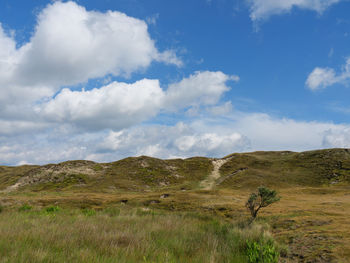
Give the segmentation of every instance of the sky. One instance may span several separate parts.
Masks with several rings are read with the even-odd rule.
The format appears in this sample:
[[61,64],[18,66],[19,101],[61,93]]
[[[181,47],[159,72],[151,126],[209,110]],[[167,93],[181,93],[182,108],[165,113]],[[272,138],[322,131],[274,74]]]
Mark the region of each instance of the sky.
[[84,159],[100,162],[114,161],[130,156],[146,155],[161,158],[184,158],[194,156],[221,157],[234,152],[281,150],[301,151],[328,148],[350,148],[350,1],[346,0],[158,0],[98,0],[57,1],[43,0],[30,1],[18,0],[1,0],[0,5],[0,164],[10,165],[55,163],[68,160]]

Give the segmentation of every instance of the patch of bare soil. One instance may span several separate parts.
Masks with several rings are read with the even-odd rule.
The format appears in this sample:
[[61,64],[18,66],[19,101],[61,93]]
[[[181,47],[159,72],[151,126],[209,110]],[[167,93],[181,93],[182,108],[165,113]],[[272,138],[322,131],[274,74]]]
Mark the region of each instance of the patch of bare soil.
[[207,178],[200,183],[200,188],[202,188],[204,190],[211,190],[215,187],[216,183],[216,180],[220,178],[220,176],[221,176],[219,171],[222,165],[223,165],[228,161],[231,159],[229,158],[225,159],[216,159],[212,160],[213,167],[213,171],[209,174],[208,178]]

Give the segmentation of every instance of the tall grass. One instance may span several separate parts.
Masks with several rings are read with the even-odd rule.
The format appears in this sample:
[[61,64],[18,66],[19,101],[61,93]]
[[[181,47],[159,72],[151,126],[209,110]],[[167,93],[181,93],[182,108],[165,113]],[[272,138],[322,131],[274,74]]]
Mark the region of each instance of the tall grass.
[[248,262],[247,243],[255,242],[261,244],[268,242],[273,242],[266,229],[260,226],[254,226],[243,229],[233,224],[208,217],[187,213],[168,213],[142,209],[109,208],[95,213],[78,210],[57,209],[48,213],[47,209],[37,210],[33,208],[32,210],[19,210],[5,211],[0,214],[0,262],[122,262],[213,262]]

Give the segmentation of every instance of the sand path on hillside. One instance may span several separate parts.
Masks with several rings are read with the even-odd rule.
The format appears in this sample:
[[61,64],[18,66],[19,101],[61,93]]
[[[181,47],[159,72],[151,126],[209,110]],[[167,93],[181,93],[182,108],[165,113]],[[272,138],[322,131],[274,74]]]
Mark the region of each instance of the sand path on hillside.
[[21,183],[17,182],[16,184],[9,186],[5,189],[1,191],[0,192],[1,193],[7,193],[17,190],[21,185]]
[[213,170],[205,180],[201,181],[200,186],[201,189],[206,190],[211,190],[215,187],[216,181],[216,180],[220,178],[221,176],[219,171],[222,166],[223,165],[232,158],[228,158],[226,159],[216,159],[212,161],[213,166]]

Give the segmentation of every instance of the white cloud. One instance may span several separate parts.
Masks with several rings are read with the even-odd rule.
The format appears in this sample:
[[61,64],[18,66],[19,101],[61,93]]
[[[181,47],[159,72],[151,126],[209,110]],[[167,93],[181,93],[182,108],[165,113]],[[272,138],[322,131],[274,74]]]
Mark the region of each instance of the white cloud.
[[138,125],[116,132],[100,132],[72,134],[56,130],[46,133],[22,136],[0,138],[0,157],[2,163],[15,164],[20,162],[35,163],[41,163],[54,162],[72,159],[90,159],[96,161],[114,161],[129,156],[148,155],[163,158],[202,156],[220,157],[235,152],[240,152],[260,150],[290,150],[299,151],[333,147],[349,147],[350,139],[350,125],[316,122],[306,122],[275,118],[265,114],[241,114],[234,115],[229,118],[201,118],[193,119],[191,123],[184,123],[180,122],[173,126],[163,125]]
[[166,100],[165,104],[167,108],[172,109],[179,109],[190,106],[209,105],[215,105],[220,99],[223,93],[228,91],[230,89],[227,85],[226,82],[230,80],[236,81],[240,80],[238,76],[229,76],[219,71],[217,72],[203,71],[205,72],[196,72],[192,75],[187,78],[185,78],[179,82],[170,85],[166,93]]
[[231,113],[233,108],[231,101],[228,101],[221,105],[216,106],[208,107],[207,111],[213,115],[225,115]]
[[16,43],[12,37],[6,34],[0,25],[0,103],[13,103],[13,100],[21,100],[31,101],[52,95],[64,85],[75,85],[94,78],[103,77],[108,73],[116,76],[132,74],[130,73],[147,68],[153,60],[171,64],[182,65],[181,61],[172,50],[167,50],[160,53],[155,46],[155,41],[149,36],[147,24],[143,21],[126,15],[117,11],[109,11],[105,13],[94,11],[88,11],[74,2],[64,2],[56,1],[42,10],[38,16],[36,26],[30,41],[16,50]]
[[[98,161],[102,162],[113,161],[126,157],[144,155],[163,158],[180,158],[196,156],[202,156],[221,157],[234,151],[243,151],[249,148],[249,140],[240,134],[233,132],[224,132],[202,131],[196,130],[192,125],[179,122],[179,123],[173,126],[159,125],[137,126],[117,132],[102,132],[71,134],[66,134],[53,130],[49,133],[28,135],[11,138],[0,138],[0,156],[1,164],[13,164],[26,163],[41,164],[78,159],[84,159]],[[186,138],[194,138],[195,144],[186,144]]]
[[[233,77],[228,76],[221,72],[197,72],[189,77],[184,79],[177,83],[171,84],[167,91],[163,91],[160,87],[158,80],[152,80],[144,79],[131,84],[115,82],[100,88],[87,91],[72,91],[68,89],[63,89],[56,97],[37,105],[37,115],[53,123],[67,123],[89,130],[111,129],[116,130],[124,129],[153,117],[163,110],[177,110],[189,107],[198,107],[209,105],[216,105],[223,93],[229,89],[225,82]],[[213,113],[219,114],[231,109],[232,105],[230,103],[210,109]],[[234,77],[236,81],[238,77]]]
[[165,51],[157,54],[154,59],[159,62],[163,62],[167,64],[173,64],[179,67],[183,66],[183,64],[182,60],[177,57],[176,53],[172,50],[167,50]]
[[341,72],[338,75],[333,68],[324,68],[316,67],[309,75],[306,81],[306,84],[308,88],[312,90],[316,90],[324,88],[326,88],[335,84],[346,84],[347,82],[350,78],[350,58],[346,59],[346,63],[342,68]]
[[32,135],[19,138],[14,138],[0,144],[0,154],[1,164],[19,165],[22,164],[44,164],[69,160],[84,159],[86,156],[87,150],[80,145],[85,144],[80,139],[74,136],[74,140],[67,139],[57,142],[53,140],[47,141],[46,142],[47,136],[38,136]]
[[5,33],[3,28],[2,27],[1,22],[0,25],[0,81],[5,78],[7,78],[11,71],[11,70],[15,63],[16,55],[16,44],[14,39],[10,36]]
[[37,120],[38,121],[26,120],[18,120],[20,121],[12,120],[1,120],[0,118],[0,128],[1,126],[0,132],[0,136],[13,136],[15,135],[27,133],[35,131],[41,131],[50,126],[49,124],[43,121]]
[[330,68],[322,68],[316,67],[310,74],[307,79],[306,84],[311,90],[316,90],[321,88],[325,88],[334,84],[338,81],[337,80],[336,74],[334,70]]
[[315,11],[321,15],[328,7],[341,1],[342,0],[247,0],[250,6],[250,12],[251,10],[250,16],[253,21],[257,21],[266,19],[273,15],[276,15],[290,12],[293,8],[297,8]]
[[141,122],[150,118],[156,115],[161,107],[163,100],[164,94],[159,85],[158,80],[152,80],[144,79],[131,84],[115,82],[101,88],[87,91],[72,91],[68,89],[64,89],[53,99],[44,104],[38,109],[38,113],[44,116],[51,121],[57,122],[68,123],[86,128],[90,130],[96,130],[108,128],[115,129],[122,129]]
[[274,118],[266,114],[252,113],[248,114],[236,112],[232,116],[205,118],[201,117],[192,119],[187,123],[180,122],[175,125],[138,125],[118,131],[101,131],[85,133],[76,133],[60,129],[52,129],[48,131],[40,132],[33,131],[23,135],[0,137],[0,159],[2,164],[33,163],[40,164],[75,159],[86,159],[103,162],[117,160],[129,156],[148,155],[163,158],[202,156],[221,157],[234,152],[242,152],[260,150],[288,150],[299,151],[333,147],[350,147],[350,125],[321,122],[310,122],[279,118]]
[[325,137],[324,135],[323,143],[324,147],[331,148],[350,148],[350,128],[348,127],[346,128],[334,128],[329,130],[325,132]]
[[292,119],[280,118],[274,118],[269,115],[259,113],[245,114],[243,112],[241,116],[234,116],[235,123],[229,126],[233,130],[244,135],[250,139],[253,150],[288,150],[299,151],[324,148],[323,140],[326,132],[330,129],[338,129],[343,130],[349,126],[324,122],[317,122],[297,121]]
[[127,155],[149,155],[162,158],[187,157],[196,156],[223,156],[234,151],[241,151],[249,149],[249,140],[240,134],[230,131],[211,131],[210,126],[205,130],[198,130],[193,125],[180,122],[173,126],[156,125],[150,126],[142,126],[118,132],[111,132],[100,145],[100,156],[104,155],[109,156],[114,156],[118,153],[123,153]]
[[38,24],[31,41],[26,48],[28,49],[23,60],[23,65],[20,70],[21,74],[30,75],[30,79],[34,78],[34,82],[42,81],[45,76],[50,84],[55,81],[60,85],[65,85],[79,83],[91,78],[100,77],[110,73],[115,75],[128,74],[141,68],[147,67],[152,61],[161,55],[157,50],[148,32],[147,24],[143,21],[126,15],[117,11],[109,11],[105,13],[94,11],[89,11],[73,2],[56,2],[44,9],[38,18]]
[[55,1],[43,9],[37,17],[37,23],[29,42],[18,48],[13,34],[4,31],[0,23],[0,120],[3,125],[2,134],[22,134],[51,129],[55,129],[59,126],[72,132],[72,127],[82,128],[88,131],[96,131],[106,129],[120,130],[150,119],[163,110],[177,110],[189,107],[216,106],[222,95],[230,88],[225,84],[229,80],[239,81],[237,76],[228,76],[221,72],[197,72],[193,75],[169,86],[168,90],[163,91],[157,80],[143,80],[130,84],[115,82],[100,88],[86,91],[65,89],[59,91],[62,86],[80,84],[90,79],[112,75],[126,75],[149,66],[152,60],[181,66],[182,62],[172,50],[158,51],[148,32],[147,24],[143,21],[116,11],[101,12],[88,10],[72,1],[65,2]]
[[238,133],[225,134],[211,133],[203,133],[201,134],[187,135],[177,138],[174,143],[178,150],[187,153],[194,153],[194,155],[209,155],[214,154],[216,157],[218,153],[222,156],[230,153],[234,150],[237,151],[241,151],[245,149],[249,149],[249,140],[240,134]]

